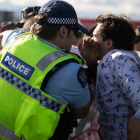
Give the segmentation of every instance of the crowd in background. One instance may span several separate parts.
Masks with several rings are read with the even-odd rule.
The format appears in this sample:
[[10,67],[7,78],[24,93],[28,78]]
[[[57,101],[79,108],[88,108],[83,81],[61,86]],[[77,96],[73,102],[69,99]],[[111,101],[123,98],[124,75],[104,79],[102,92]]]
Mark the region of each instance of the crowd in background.
[[[37,14],[39,10],[40,7],[38,6],[34,7],[28,7],[24,9],[21,11],[21,15],[22,15],[23,12],[25,16],[20,16],[19,21],[18,23],[14,23],[11,21],[3,21],[0,25],[0,33],[1,33],[7,30],[14,30],[18,28],[30,28],[34,24],[35,20],[35,18],[34,18]],[[95,109],[90,118],[87,122],[86,125],[80,134],[75,134],[76,128],[73,129],[73,133],[70,134],[70,140],[102,140],[102,138],[100,135],[100,127],[96,120],[98,113]],[[75,36],[75,39],[71,48],[70,52],[76,54],[81,57],[83,57],[80,53],[78,49],[79,43],[82,44],[85,37],[90,37],[92,38],[94,36],[93,33],[98,23],[94,23],[88,30],[88,34],[87,35],[82,32],[79,30]],[[138,54],[140,57],[140,34],[138,30],[139,29],[134,29],[136,34],[134,49]],[[92,94],[94,94],[96,89],[95,90],[95,86],[96,80],[95,82],[94,80],[89,82],[89,89]],[[93,102],[90,107],[90,110],[92,110],[94,106],[94,102],[95,98],[93,96]],[[107,121],[108,121],[105,114],[108,110],[105,111],[103,116],[106,120]],[[84,63],[85,63],[83,67],[85,68],[89,67],[86,65],[86,61],[84,59]],[[102,17],[98,18],[98,22],[102,22],[104,20],[99,18],[101,18]],[[110,99],[108,99],[108,103],[112,101],[111,96],[111,92],[110,94]],[[104,85],[100,83],[102,86],[101,88],[107,88],[103,86]],[[2,36],[0,36],[0,41],[2,44],[1,40],[2,40]],[[109,76],[107,74],[105,78],[109,78]],[[97,66],[100,61],[99,59],[97,62]],[[103,120],[100,120],[100,124],[102,121]],[[122,127],[124,127],[123,124],[122,122]],[[104,137],[107,135],[103,134]],[[3,44],[1,48],[1,50],[3,46],[4,48]],[[108,65],[110,65],[109,63],[108,61]],[[119,95],[117,95],[118,97],[119,99]],[[79,118],[78,123],[80,120]],[[119,140],[123,140],[123,137],[122,139]],[[124,57],[123,54],[122,57]],[[80,19],[79,22],[80,24]],[[124,58],[119,58],[122,59]],[[113,130],[113,125],[112,128]],[[126,98],[128,98],[127,96]],[[116,108],[117,110],[117,107]]]

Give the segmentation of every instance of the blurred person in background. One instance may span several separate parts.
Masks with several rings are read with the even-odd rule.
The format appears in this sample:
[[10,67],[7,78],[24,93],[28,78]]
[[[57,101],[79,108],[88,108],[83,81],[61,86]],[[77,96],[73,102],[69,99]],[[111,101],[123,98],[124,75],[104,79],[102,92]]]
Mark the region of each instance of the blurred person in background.
[[0,51],[1,51],[3,47],[2,46],[2,41],[3,35],[0,35]]
[[18,29],[19,28],[23,28],[25,21],[30,18],[33,17],[38,14],[38,12],[40,8],[40,6],[34,6],[30,7],[27,7],[22,10],[20,14],[19,21],[16,25]]
[[[92,102],[90,93],[88,89],[87,79],[87,75],[82,65],[82,60],[75,55],[68,54],[77,33],[79,29],[86,34],[88,30],[78,23],[76,12],[70,4],[64,1],[51,0],[41,7],[39,14],[35,16],[35,23],[31,26],[30,31],[25,29],[16,29],[16,34],[10,38],[8,42],[0,53],[1,57],[0,72],[3,73],[0,78],[1,84],[1,96],[0,101],[1,103],[0,110],[3,115],[0,119],[0,128],[4,130],[0,135],[5,138],[11,134],[11,140],[15,140],[16,138],[23,137],[28,140],[44,140],[48,139],[53,140],[59,139],[64,140],[68,139],[73,123],[73,116],[77,118],[84,118],[88,114],[90,106]],[[17,30],[22,31],[22,34],[18,34]],[[96,58],[96,54],[95,52],[94,58]],[[8,76],[3,76],[4,73]],[[70,112],[66,109],[69,108]],[[8,103],[6,102],[8,97]],[[8,113],[2,113],[6,111]]]
[[[83,32],[79,30],[75,36],[75,39],[71,47],[70,52],[75,54],[81,57],[80,53],[78,49],[79,43],[83,44],[83,40],[84,36],[85,36]],[[79,19],[78,22],[82,25],[81,21]],[[86,64],[84,65],[85,69],[87,67]],[[85,61],[83,62],[85,63]]]
[[79,43],[83,43],[83,40],[84,34],[79,30],[75,36],[75,39],[72,45],[70,52],[78,55],[81,57],[80,53],[78,49],[78,47]]
[[83,39],[85,35],[83,34],[85,33],[83,33],[79,30],[75,37],[75,39],[73,43],[73,46],[78,47],[79,43],[83,44],[81,43],[83,43]]
[[[83,39],[85,35],[82,31],[79,30],[76,35],[75,38],[74,43],[73,41],[73,46],[74,46],[78,47],[80,42],[82,45],[83,43]],[[83,26],[82,22],[79,20],[77,21]]]
[[111,14],[106,14],[103,16],[98,16],[96,19],[97,24],[98,24],[93,33],[93,38],[86,38],[86,41],[90,43],[93,42],[93,45],[88,45],[79,46],[79,50],[81,54],[87,63],[91,63],[92,59],[88,59],[94,55],[90,49],[90,48],[95,47],[97,50],[97,57],[101,60],[98,66],[97,72],[96,91],[95,100],[95,104],[99,112],[98,121],[100,126],[100,130],[103,140],[139,140],[140,136],[139,130],[140,130],[140,87],[140,59],[138,55],[134,50],[134,46],[135,40],[136,35],[133,27],[132,22],[127,16],[123,15],[118,16]]
[[4,21],[6,22],[2,22],[0,25],[0,33],[2,33],[4,31],[8,30],[12,30],[16,29],[15,24],[13,22],[9,21]]
[[[12,26],[9,26],[8,24],[8,27],[6,23],[6,25],[2,23],[0,30],[1,30],[0,39],[0,50],[2,49],[12,36],[13,36],[18,33],[18,35],[23,33],[24,32],[29,31],[30,27],[33,25],[34,21],[35,23],[34,16],[37,15],[40,8],[40,6],[37,6],[33,7],[27,7],[22,10],[20,14],[19,21],[17,24],[12,24]],[[13,30],[17,28],[22,28],[20,29],[18,29],[14,31]],[[5,31],[5,29],[8,31],[4,32],[2,31]],[[21,29],[23,28],[27,28],[25,29]],[[4,39],[3,37],[4,35]]]
[[140,27],[137,27],[136,31],[135,29],[136,37],[135,42],[134,49],[138,54],[140,57],[140,33],[138,29]]
[[[11,33],[15,28],[16,30],[15,24],[13,22],[9,21],[4,21],[6,22],[2,22],[0,25],[0,33],[5,32],[3,31],[7,31],[5,33],[5,36],[7,34],[8,36],[10,32]],[[0,52],[2,49],[2,45],[1,44],[3,36],[4,35],[0,34]],[[4,41],[4,40],[3,39],[3,41]]]
[[93,32],[97,25],[97,23],[92,24],[90,27],[89,27],[87,36],[93,37]]

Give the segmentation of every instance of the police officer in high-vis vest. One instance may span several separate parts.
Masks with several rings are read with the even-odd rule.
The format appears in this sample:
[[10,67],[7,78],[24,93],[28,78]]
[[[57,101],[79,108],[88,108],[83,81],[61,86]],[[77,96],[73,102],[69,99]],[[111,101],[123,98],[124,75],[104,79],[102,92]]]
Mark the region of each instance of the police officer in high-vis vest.
[[[91,100],[87,82],[87,75],[83,67],[83,61],[76,56],[68,53],[75,38],[75,35],[79,29],[86,34],[88,29],[86,29],[78,23],[76,12],[70,4],[64,1],[58,0],[51,0],[41,7],[39,14],[35,16],[35,22],[29,30],[23,28],[14,30],[9,36],[6,44],[0,53],[0,140],[64,140],[68,139],[68,135],[71,128],[72,121],[71,117],[84,118],[88,114]],[[73,115],[69,115],[70,111]]]

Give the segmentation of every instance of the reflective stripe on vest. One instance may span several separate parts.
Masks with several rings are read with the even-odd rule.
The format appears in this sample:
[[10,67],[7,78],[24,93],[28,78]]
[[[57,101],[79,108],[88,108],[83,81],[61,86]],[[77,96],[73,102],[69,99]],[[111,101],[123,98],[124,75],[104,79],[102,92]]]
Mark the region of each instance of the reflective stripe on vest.
[[1,125],[0,126],[0,140],[26,140],[24,138],[18,137],[15,135],[14,136],[14,131],[11,130]]
[[5,49],[9,49],[14,42],[19,39],[24,37],[25,36],[27,35],[20,35],[12,37],[6,45]]
[[45,96],[46,95],[41,94],[41,91],[40,90],[33,87],[16,76],[10,72],[5,69],[1,67],[0,68],[0,77],[7,82],[16,88],[32,98],[40,102],[40,105],[47,108],[52,110],[56,112],[58,112],[62,106],[63,105],[58,102],[52,99]]
[[57,52],[54,52],[50,53],[42,58],[36,65],[37,69],[38,68],[42,71],[44,71],[51,63],[57,59],[65,56],[69,54],[67,54],[62,52],[55,51]]

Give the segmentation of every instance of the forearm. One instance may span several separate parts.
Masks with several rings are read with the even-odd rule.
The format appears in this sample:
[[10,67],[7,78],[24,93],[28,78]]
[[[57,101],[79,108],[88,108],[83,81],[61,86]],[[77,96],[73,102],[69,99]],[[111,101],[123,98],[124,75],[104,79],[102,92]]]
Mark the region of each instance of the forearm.
[[73,108],[69,106],[69,108],[72,113],[75,117],[80,119],[84,118],[88,115],[90,107],[91,100],[89,99],[88,103],[84,106],[80,108],[76,109]]

